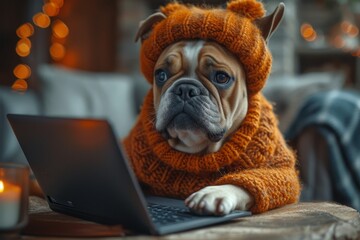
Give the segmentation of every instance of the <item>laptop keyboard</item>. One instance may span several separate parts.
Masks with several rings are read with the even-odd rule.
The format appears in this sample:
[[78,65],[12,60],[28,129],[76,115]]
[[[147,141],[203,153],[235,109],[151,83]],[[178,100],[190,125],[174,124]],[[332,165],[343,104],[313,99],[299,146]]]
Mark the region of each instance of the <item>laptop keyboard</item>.
[[191,214],[189,210],[182,208],[175,207],[156,204],[148,203],[148,210],[151,214],[152,220],[155,224],[159,224],[163,225],[170,224],[187,221],[188,220],[196,217],[195,215]]

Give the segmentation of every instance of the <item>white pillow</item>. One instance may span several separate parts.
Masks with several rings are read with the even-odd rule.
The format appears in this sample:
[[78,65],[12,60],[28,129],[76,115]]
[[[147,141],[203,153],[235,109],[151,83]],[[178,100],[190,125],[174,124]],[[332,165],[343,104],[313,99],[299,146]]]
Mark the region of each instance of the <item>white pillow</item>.
[[70,69],[54,65],[41,65],[38,70],[39,79],[41,88],[40,95],[43,106],[43,114],[49,116],[77,117],[100,118],[105,118],[112,124],[118,137],[124,137],[133,125],[136,117],[134,103],[134,84],[131,78],[125,75],[114,73],[107,73],[89,72]]

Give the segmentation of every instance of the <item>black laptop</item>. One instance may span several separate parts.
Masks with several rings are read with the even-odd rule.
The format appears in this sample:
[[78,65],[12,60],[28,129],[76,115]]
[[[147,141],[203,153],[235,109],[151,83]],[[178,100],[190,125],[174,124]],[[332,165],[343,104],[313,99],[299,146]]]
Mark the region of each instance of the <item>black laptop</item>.
[[145,196],[142,192],[139,184],[129,164],[126,156],[110,125],[106,120],[88,119],[76,119],[8,114],[8,119],[33,172],[45,194],[49,205],[52,210],[108,225],[115,224],[121,224],[137,232],[142,233],[160,235],[202,227],[227,221],[236,218],[251,215],[249,211],[235,211],[225,216],[200,216],[191,213],[182,200],[151,196]]

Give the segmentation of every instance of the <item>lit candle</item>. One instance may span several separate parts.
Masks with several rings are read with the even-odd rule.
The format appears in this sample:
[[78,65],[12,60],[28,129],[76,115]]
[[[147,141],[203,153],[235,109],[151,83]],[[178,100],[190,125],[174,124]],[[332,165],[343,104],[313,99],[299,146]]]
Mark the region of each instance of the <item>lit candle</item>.
[[0,180],[0,229],[12,228],[13,227],[18,223],[20,211],[20,201],[21,189],[20,187]]

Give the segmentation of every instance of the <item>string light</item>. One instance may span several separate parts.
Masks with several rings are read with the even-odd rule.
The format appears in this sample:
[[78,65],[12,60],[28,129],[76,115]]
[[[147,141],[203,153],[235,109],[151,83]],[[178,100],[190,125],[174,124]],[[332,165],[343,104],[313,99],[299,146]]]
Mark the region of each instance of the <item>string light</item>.
[[305,23],[301,25],[300,31],[303,38],[307,41],[311,42],[316,40],[317,36],[317,34],[313,27],[308,23]]
[[66,24],[62,21],[60,20],[56,20],[52,25],[52,43],[49,50],[51,58],[55,61],[58,61],[64,58],[66,54],[66,49],[64,45],[62,44],[66,41],[65,40],[69,33],[69,29]]
[[[360,47],[352,46],[346,41],[346,37],[354,38],[359,35],[359,28],[349,21],[345,20],[340,23],[334,26],[335,30],[341,33],[334,34],[328,38],[328,43],[332,46],[350,54],[355,57],[360,57]],[[303,23],[300,27],[300,33],[303,39],[309,42],[315,41],[318,38],[317,33],[310,23]]]
[[48,0],[45,2],[50,2],[54,4],[59,8],[61,8],[63,6],[64,2],[63,0]]
[[19,56],[24,57],[28,56],[30,54],[31,46],[31,41],[27,38],[21,38],[17,43],[16,48],[16,52]]
[[43,8],[42,8],[44,13],[49,16],[54,17],[52,16],[57,16],[59,12],[59,8],[58,5],[52,2],[47,2],[49,3],[44,4]]
[[[66,51],[65,46],[61,43],[64,43],[69,33],[69,29],[65,23],[59,20],[55,20],[52,26],[52,30],[51,45],[49,51],[51,58],[56,61],[60,60],[65,57]],[[36,13],[32,19],[35,26],[42,28],[48,28],[51,24],[51,18],[49,17],[54,17],[58,15],[62,6],[63,6],[64,2],[63,0],[44,0],[44,3],[42,7],[42,12]],[[31,52],[31,42],[29,38],[34,34],[35,30],[33,24],[28,22],[19,26],[16,31],[16,34],[19,38],[15,49],[17,54],[21,57],[27,57]],[[26,91],[28,87],[27,79],[31,76],[31,69],[29,65],[23,64],[18,64],[13,70],[13,74],[17,79],[12,85],[12,89],[16,91]]]
[[41,28],[47,28],[50,24],[50,19],[48,15],[40,12],[40,13],[35,14],[33,17],[33,21],[35,25]]
[[34,31],[34,28],[32,24],[30,23],[26,23],[17,28],[16,33],[19,38],[27,38],[33,35]]
[[19,64],[14,68],[13,72],[15,77],[19,78],[20,79],[25,79],[29,78],[31,74],[31,70],[29,66],[25,64]]
[[28,87],[28,86],[27,82],[23,79],[18,79],[13,83],[12,88],[13,90],[18,91],[26,91]]
[[53,35],[57,38],[66,38],[68,36],[69,32],[69,30],[66,24],[60,20],[56,20],[53,24],[52,29],[53,31]]
[[343,21],[340,26],[343,33],[344,33],[351,37],[354,37],[358,36],[359,32],[359,31],[358,27],[352,24],[348,21]]

